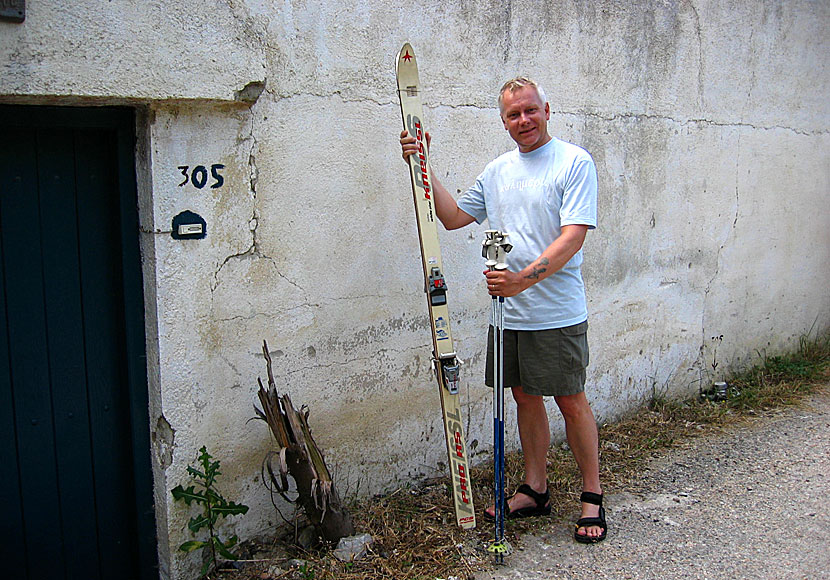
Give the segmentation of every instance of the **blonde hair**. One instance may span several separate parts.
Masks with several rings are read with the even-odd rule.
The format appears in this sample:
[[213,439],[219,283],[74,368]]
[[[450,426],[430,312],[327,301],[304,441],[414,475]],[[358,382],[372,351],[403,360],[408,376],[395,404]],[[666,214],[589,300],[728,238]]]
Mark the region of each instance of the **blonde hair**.
[[500,112],[503,112],[503,96],[508,90],[511,94],[525,87],[530,87],[534,88],[542,103],[547,103],[547,99],[544,91],[538,83],[527,77],[519,76],[508,81],[503,85],[499,92],[498,99],[498,105]]

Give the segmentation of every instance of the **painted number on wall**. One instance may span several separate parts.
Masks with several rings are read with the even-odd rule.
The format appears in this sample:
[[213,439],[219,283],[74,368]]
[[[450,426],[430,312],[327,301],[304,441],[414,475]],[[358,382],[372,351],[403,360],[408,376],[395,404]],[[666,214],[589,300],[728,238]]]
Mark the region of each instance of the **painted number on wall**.
[[211,182],[210,189],[216,189],[221,187],[224,183],[224,177],[220,174],[220,170],[224,169],[226,165],[220,164],[214,164],[210,166],[210,175],[208,175],[208,169],[202,165],[195,166],[191,171],[189,166],[178,166],[178,168],[184,178],[182,182],[177,185],[182,188],[189,182],[198,189],[202,189],[207,185],[210,177]]

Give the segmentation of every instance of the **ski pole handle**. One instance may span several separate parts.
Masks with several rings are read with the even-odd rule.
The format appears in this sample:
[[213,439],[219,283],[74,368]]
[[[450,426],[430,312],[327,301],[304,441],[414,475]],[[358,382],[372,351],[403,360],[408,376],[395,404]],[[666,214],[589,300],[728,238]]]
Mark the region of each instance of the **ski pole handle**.
[[509,243],[508,238],[510,234],[495,230],[487,230],[485,233],[485,239],[482,243],[482,256],[486,260],[485,264],[491,271],[496,270],[505,270],[507,267],[505,260],[507,253],[511,251],[513,246]]
[[[507,265],[505,261],[506,254],[512,250],[513,246],[507,241],[510,234],[495,230],[485,230],[485,239],[482,243],[482,255],[485,259],[485,265],[491,271],[507,270]],[[504,301],[503,297],[499,297],[501,303]],[[491,296],[494,300],[497,296]]]

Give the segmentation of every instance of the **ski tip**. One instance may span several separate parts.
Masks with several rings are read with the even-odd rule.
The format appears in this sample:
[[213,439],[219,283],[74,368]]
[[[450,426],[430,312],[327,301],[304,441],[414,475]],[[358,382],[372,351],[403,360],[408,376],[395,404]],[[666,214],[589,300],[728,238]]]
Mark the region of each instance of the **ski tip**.
[[406,42],[401,49],[398,54],[397,61],[397,66],[399,67],[403,64],[415,64],[415,54],[413,49],[410,43]]

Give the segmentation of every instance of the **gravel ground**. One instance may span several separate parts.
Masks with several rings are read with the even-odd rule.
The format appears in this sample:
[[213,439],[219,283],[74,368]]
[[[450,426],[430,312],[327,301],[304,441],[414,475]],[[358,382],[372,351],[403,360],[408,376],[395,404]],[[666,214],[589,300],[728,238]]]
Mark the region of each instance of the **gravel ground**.
[[552,522],[548,533],[537,536],[524,536],[520,547],[495,571],[478,573],[476,580],[504,579],[519,580],[564,578],[637,579],[797,579],[830,578],[830,515],[822,508],[830,495],[830,392],[826,389],[799,405],[718,433],[694,438],[654,459],[629,489],[606,494],[605,501],[609,526],[608,539],[591,547],[574,542],[568,522]]

